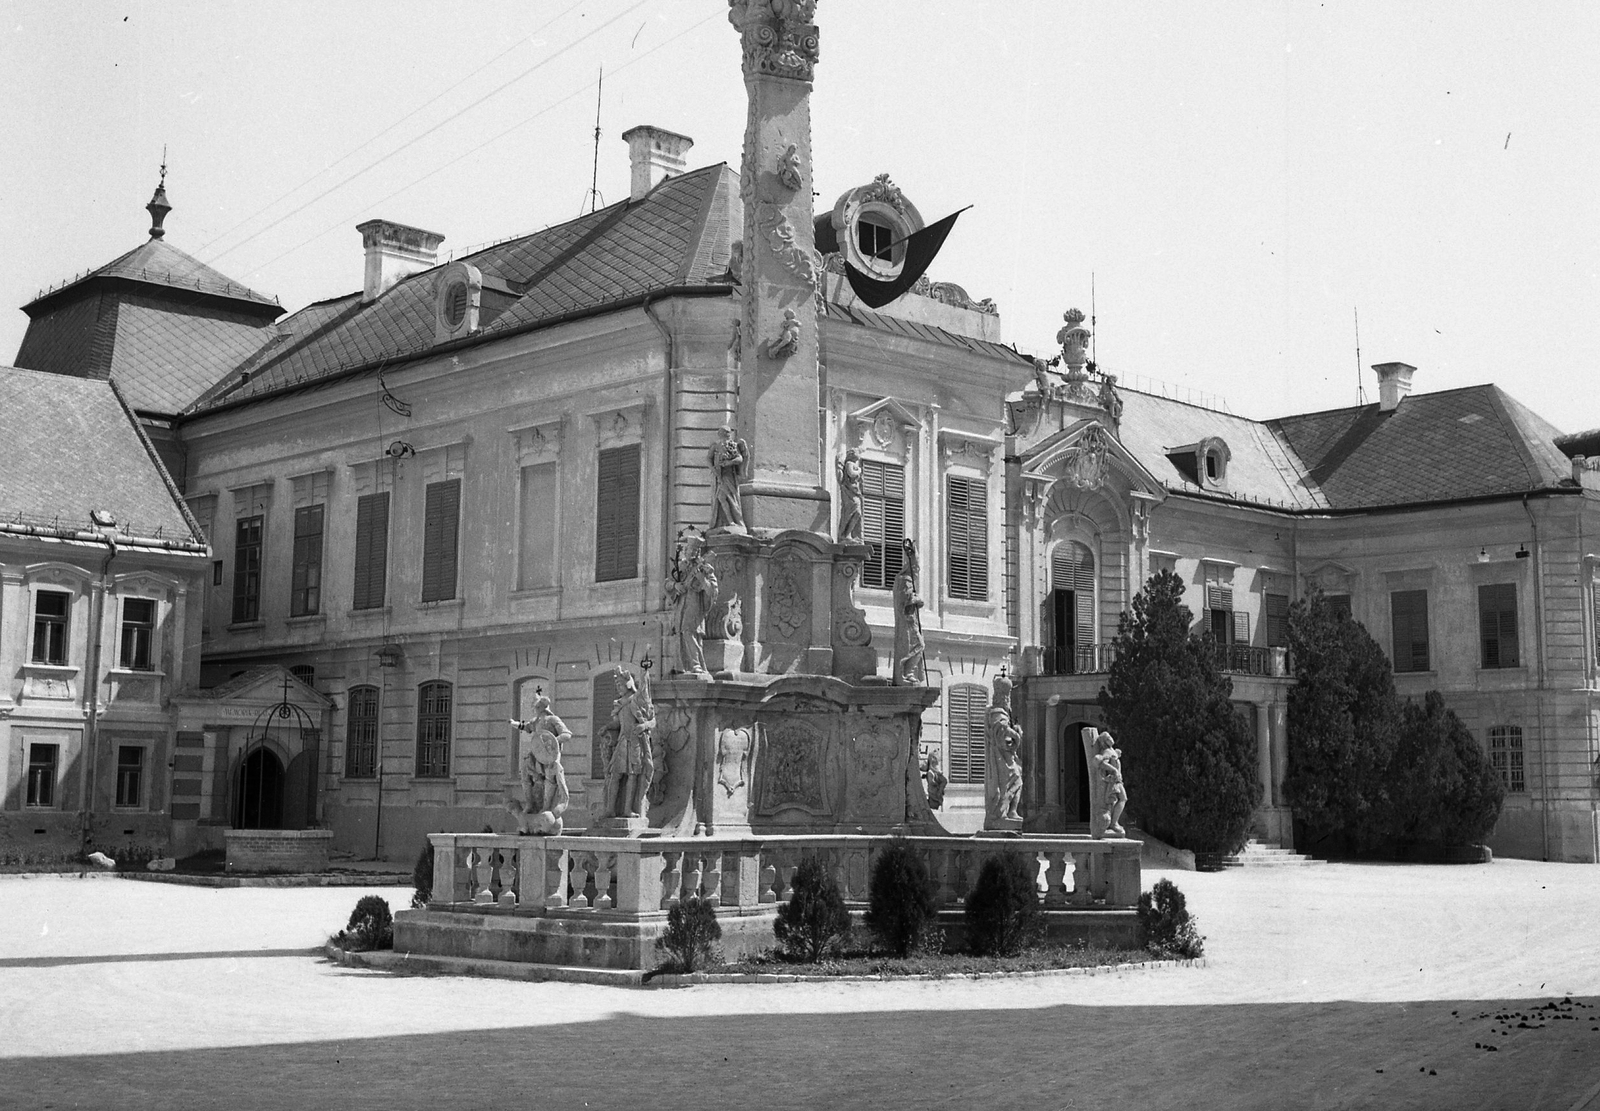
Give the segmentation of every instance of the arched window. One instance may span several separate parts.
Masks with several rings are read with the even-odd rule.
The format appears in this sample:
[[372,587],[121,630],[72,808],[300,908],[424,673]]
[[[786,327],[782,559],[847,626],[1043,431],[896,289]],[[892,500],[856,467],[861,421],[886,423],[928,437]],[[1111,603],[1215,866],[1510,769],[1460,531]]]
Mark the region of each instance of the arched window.
[[948,689],[946,699],[948,708],[947,727],[947,746],[950,782],[957,784],[984,784],[985,778],[986,724],[989,691],[979,684],[959,684]]
[[417,731],[416,778],[447,778],[450,774],[452,687],[449,682],[437,681],[420,684],[419,691]]
[[345,750],[345,777],[363,779],[376,776],[377,741],[379,733],[379,694],[377,686],[363,685],[350,688],[347,692],[347,712]]
[[1046,661],[1047,671],[1056,674],[1084,673],[1098,670],[1093,659],[1096,639],[1095,605],[1096,583],[1094,555],[1087,546],[1077,541],[1066,541],[1056,546],[1052,553],[1050,569],[1050,589],[1045,617],[1047,626]]

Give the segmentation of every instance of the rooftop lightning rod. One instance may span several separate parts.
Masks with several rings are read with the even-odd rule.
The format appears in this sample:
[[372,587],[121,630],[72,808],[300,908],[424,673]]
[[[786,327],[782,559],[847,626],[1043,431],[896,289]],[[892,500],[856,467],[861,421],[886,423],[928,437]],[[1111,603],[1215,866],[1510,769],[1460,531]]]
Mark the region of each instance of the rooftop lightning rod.
[[1353,309],[1354,314],[1355,334],[1355,353],[1357,370],[1358,392],[1358,404],[1362,406],[1366,404],[1362,373],[1359,336],[1359,315],[1358,306]]
[[1098,369],[1097,346],[1097,318],[1095,296],[1095,274],[1091,271],[1091,350],[1090,359]]
[[590,213],[595,211],[597,202],[601,199],[597,188],[598,158],[601,135],[600,117],[601,111],[601,101],[603,93],[603,65],[599,71],[599,78],[597,88],[596,119],[594,131],[594,152],[591,183],[591,188],[586,198],[590,204]]

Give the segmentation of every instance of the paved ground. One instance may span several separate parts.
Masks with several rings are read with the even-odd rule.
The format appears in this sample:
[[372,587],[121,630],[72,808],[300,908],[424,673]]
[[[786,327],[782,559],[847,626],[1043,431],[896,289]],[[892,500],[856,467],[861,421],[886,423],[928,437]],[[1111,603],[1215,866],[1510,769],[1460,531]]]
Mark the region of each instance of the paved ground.
[[[114,880],[0,878],[0,1107],[380,1107],[507,1102],[545,1107],[928,1107],[1025,1102],[1029,1107],[1267,1107],[1570,1108],[1600,1101],[1600,1004],[1600,968],[1600,872],[1581,866],[1502,861],[1488,867],[1340,866],[1295,870],[1175,875],[1208,938],[1208,967],[1083,978],[899,984],[731,985],[647,992],[589,986],[390,976],[329,966],[311,952],[346,918],[359,890],[187,889]],[[1532,1006],[1572,996],[1556,1019]],[[398,909],[408,891],[381,889]]]

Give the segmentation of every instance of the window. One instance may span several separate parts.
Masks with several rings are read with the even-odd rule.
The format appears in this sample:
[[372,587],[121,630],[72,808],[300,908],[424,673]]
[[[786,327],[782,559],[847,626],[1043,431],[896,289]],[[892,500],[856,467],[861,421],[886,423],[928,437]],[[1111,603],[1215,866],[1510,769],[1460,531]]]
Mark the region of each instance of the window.
[[323,539],[324,506],[320,504],[296,508],[294,522],[294,540],[290,616],[306,616],[320,613],[320,585]]
[[867,218],[862,218],[857,221],[858,247],[865,258],[888,262],[893,262],[892,246],[894,239],[892,228]]
[[450,742],[452,687],[448,682],[429,682],[419,686],[419,700],[416,769],[415,775],[419,778],[447,778],[450,774]]
[[1064,674],[1094,671],[1097,662],[1093,655],[1096,639],[1095,614],[1096,573],[1093,552],[1085,545],[1074,540],[1057,545],[1051,554],[1050,573],[1051,592],[1046,604],[1046,619],[1048,624],[1046,667],[1049,674]]
[[425,491],[423,578],[421,600],[426,603],[456,598],[460,479],[428,484]]
[[142,786],[145,752],[144,747],[124,745],[118,747],[117,772],[115,806],[135,809],[142,805]]
[[952,598],[982,601],[988,600],[988,535],[985,485],[981,480],[953,477],[947,479],[946,513],[949,593]]
[[1250,639],[1248,612],[1234,612],[1233,567],[1216,564],[1206,564],[1204,568],[1208,627],[1217,644],[1224,645],[1237,643],[1248,644]]
[[212,586],[222,586],[224,581],[224,561],[215,559],[212,563]]
[[301,664],[292,666],[288,669],[292,676],[308,686],[315,686],[316,672],[314,665]]
[[122,602],[122,621],[119,662],[122,669],[153,670],[152,646],[155,612],[155,603],[153,599],[127,598]]
[[67,636],[71,597],[67,592],[40,590],[36,594],[32,662],[65,666],[67,659]]
[[33,743],[28,746],[29,752],[26,804],[31,807],[53,807],[55,803],[55,792],[59,745]]
[[1289,599],[1287,595],[1267,593],[1264,597],[1265,627],[1266,644],[1270,647],[1286,647],[1288,643],[1288,623]]
[[902,543],[905,537],[905,482],[903,465],[862,459],[862,495],[863,541],[873,549],[863,568],[862,586],[890,590],[901,569],[903,560]]
[[1391,592],[1393,668],[1397,672],[1424,672],[1430,670],[1427,599],[1426,589]]
[[953,784],[983,784],[985,780],[985,759],[987,726],[988,692],[982,685],[962,684],[950,688],[947,693],[949,712],[946,749],[949,755],[949,779]]
[[1325,599],[1330,611],[1335,613],[1342,614],[1346,617],[1352,617],[1351,595],[1347,594],[1328,594]]
[[389,494],[385,492],[361,496],[357,503],[355,558],[355,577],[352,608],[356,610],[376,609],[384,607],[386,595],[386,573]]
[[557,476],[554,462],[521,467],[520,532],[518,554],[518,590],[527,590],[556,585],[556,534]]
[[348,708],[345,757],[345,778],[375,778],[378,732],[378,688],[374,686],[356,686],[348,691]]
[[1494,726],[1489,729],[1489,744],[1492,767],[1500,776],[1508,792],[1526,792],[1522,728],[1518,726]]
[[263,515],[239,518],[236,525],[232,617],[234,623],[252,622],[260,619],[260,598]]
[[632,579],[638,576],[640,473],[640,448],[638,444],[599,451],[596,514],[596,543],[595,580],[599,582]]
[[1483,669],[1520,667],[1518,648],[1516,588],[1514,583],[1482,585],[1479,588],[1481,663]]
[[1214,482],[1221,478],[1221,462],[1220,455],[1214,451],[1208,451],[1205,455],[1205,469],[1207,479]]

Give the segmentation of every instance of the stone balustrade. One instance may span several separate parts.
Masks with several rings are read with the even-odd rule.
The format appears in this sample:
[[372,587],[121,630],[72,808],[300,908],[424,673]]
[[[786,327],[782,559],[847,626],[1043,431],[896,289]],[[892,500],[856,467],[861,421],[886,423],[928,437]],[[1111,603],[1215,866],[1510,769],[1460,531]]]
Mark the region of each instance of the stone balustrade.
[[[681,837],[629,839],[571,836],[548,837],[442,833],[429,835],[434,849],[434,888],[428,908],[537,915],[586,911],[617,918],[658,918],[680,899],[700,892],[716,907],[754,912],[771,909],[791,898],[793,873],[805,855],[821,855],[847,902],[865,904],[872,862],[889,842],[886,838],[862,835],[779,835],[729,838]],[[1026,855],[1036,863],[1041,902],[1046,909],[1132,909],[1140,894],[1140,845],[1133,840],[1048,836],[1004,838],[928,837],[905,839],[922,854],[936,885],[936,900],[941,909],[959,906],[975,883],[985,858],[1000,854]]]

